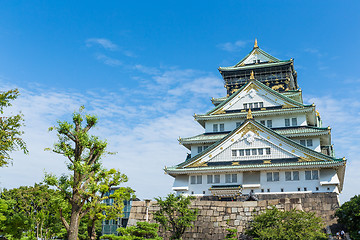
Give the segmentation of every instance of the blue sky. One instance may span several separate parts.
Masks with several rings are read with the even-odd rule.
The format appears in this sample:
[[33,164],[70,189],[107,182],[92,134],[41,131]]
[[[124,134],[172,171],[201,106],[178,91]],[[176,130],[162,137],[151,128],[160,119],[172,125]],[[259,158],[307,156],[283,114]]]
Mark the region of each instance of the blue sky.
[[105,166],[118,168],[130,177],[129,185],[135,189],[140,198],[150,198],[166,194],[170,191],[173,179],[163,174],[162,168],[184,160],[187,150],[177,143],[177,137],[188,137],[202,132],[202,128],[192,118],[193,113],[203,113],[212,107],[210,97],[225,96],[225,89],[217,67],[234,65],[252,49],[254,38],[258,37],[259,47],[281,60],[294,58],[300,86],[306,103],[315,103],[323,119],[324,126],[332,126],[332,137],[337,157],[346,156],[348,160],[344,191],[340,198],[344,202],[360,191],[356,184],[360,181],[358,147],[360,140],[360,103],[358,96],[360,92],[359,43],[360,3],[355,1],[228,1],[39,1],[1,1],[0,6],[0,76],[1,90],[18,87],[22,95],[15,103],[12,112],[22,111],[26,119],[25,136],[31,154],[27,156],[14,152],[14,165],[0,170],[0,187],[12,188],[22,185],[31,185],[42,180],[44,170],[59,174],[65,171],[63,158],[42,150],[52,145],[57,137],[46,130],[60,119],[70,120],[72,112],[84,104],[89,112],[98,114],[101,122],[94,132],[109,141],[109,150],[119,153],[103,159]]

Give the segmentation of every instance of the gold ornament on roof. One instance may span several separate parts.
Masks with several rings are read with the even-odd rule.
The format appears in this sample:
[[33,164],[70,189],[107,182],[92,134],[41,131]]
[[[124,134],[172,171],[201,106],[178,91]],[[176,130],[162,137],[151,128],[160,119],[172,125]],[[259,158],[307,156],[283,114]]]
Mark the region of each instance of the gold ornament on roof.
[[250,79],[255,79],[254,76],[254,72],[252,70],[251,72]]
[[255,38],[254,47],[254,48],[258,48],[257,38]]
[[247,114],[247,119],[253,119],[252,113],[250,107],[249,110]]

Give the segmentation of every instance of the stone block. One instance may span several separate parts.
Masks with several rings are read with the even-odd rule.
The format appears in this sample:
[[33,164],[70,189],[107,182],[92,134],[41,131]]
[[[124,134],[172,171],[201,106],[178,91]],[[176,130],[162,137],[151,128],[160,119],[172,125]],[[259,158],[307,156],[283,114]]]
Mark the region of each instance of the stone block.
[[235,220],[234,223],[235,227],[236,226],[240,225],[240,220]]
[[237,213],[238,211],[239,210],[235,207],[231,208],[231,210],[232,213]]
[[256,201],[246,201],[245,203],[244,201],[242,205],[245,207],[254,207],[258,206],[258,202]]

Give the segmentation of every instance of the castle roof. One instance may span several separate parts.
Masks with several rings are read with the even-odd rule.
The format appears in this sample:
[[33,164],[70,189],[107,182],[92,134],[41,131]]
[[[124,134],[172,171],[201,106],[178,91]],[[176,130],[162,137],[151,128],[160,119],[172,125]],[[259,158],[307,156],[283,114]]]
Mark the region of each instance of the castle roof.
[[[171,175],[186,174],[190,172],[218,171],[231,171],[233,170],[248,171],[272,169],[287,169],[312,168],[317,167],[321,168],[336,167],[340,177],[344,175],[346,159],[338,159],[315,151],[303,146],[292,140],[255,121],[250,114],[247,120],[238,127],[200,153],[173,167],[167,168],[164,171]],[[279,159],[266,159],[256,158],[258,159],[223,161],[224,157],[220,155],[226,150],[231,149],[232,144],[242,141],[248,141],[249,136],[256,137],[257,140],[267,144],[276,150],[284,152],[287,157]],[[340,189],[342,189],[343,180],[340,181]]]
[[219,67],[220,72],[221,71],[225,71],[242,70],[258,68],[275,66],[287,64],[291,63],[294,61],[292,59],[284,61],[278,59],[274,57],[258,47],[257,42],[255,38],[255,43],[253,49],[242,59],[236,64],[234,66],[226,67]]

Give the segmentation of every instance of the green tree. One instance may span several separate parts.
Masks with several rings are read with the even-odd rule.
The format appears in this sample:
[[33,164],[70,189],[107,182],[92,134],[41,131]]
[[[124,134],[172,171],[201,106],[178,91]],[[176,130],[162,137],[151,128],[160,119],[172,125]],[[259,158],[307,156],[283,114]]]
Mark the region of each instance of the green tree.
[[346,226],[347,229],[350,235],[351,239],[356,239],[356,240],[360,239],[360,195],[355,195],[355,196],[351,198],[348,202],[346,202],[338,209],[337,210],[335,215],[338,217],[338,222]]
[[161,240],[162,238],[158,236],[158,233],[159,225],[155,223],[142,222],[138,222],[137,221],[136,226],[132,226],[125,228],[120,228],[116,230],[122,235],[120,236],[115,236],[114,234],[108,235],[103,235],[100,239],[119,240],[139,240],[146,239],[157,240]]
[[194,222],[197,218],[198,212],[198,208],[190,209],[191,200],[195,198],[192,196],[185,197],[181,195],[176,197],[175,194],[169,194],[164,200],[160,197],[156,199],[160,209],[159,211],[155,212],[154,216],[154,220],[160,223],[160,224],[165,230],[169,230],[171,233],[171,239],[181,239],[181,237],[184,233],[186,229],[192,227]]
[[28,151],[25,143],[21,137],[23,133],[20,129],[23,125],[23,114],[18,114],[11,116],[4,116],[4,108],[11,106],[10,101],[16,99],[19,95],[18,89],[8,90],[10,91],[0,93],[0,154],[0,167],[8,165],[12,159],[9,153],[16,150],[22,150],[27,155]]
[[[60,214],[61,220],[67,231],[69,240],[77,240],[79,231],[79,225],[81,220],[85,215],[89,214],[88,229],[88,236],[91,240],[96,238],[96,222],[100,221],[104,217],[102,213],[106,205],[101,202],[108,197],[103,194],[109,191],[111,187],[127,181],[127,176],[114,169],[107,170],[103,168],[99,158],[110,152],[106,152],[107,142],[101,140],[97,137],[89,134],[89,131],[97,124],[98,120],[96,116],[92,115],[87,115],[83,113],[84,107],[81,107],[79,112],[74,112],[71,123],[64,121],[58,121],[58,126],[50,128],[49,130],[56,130],[58,137],[58,142],[54,144],[52,151],[58,154],[65,156],[69,162],[67,167],[71,174],[58,177],[52,174],[46,174],[45,178],[45,182],[52,186],[56,186],[64,195],[71,207],[70,220],[67,220],[60,208]],[[130,195],[131,189],[122,189],[116,193],[118,197],[117,201],[119,202]]]
[[58,219],[57,202],[59,198],[59,192],[48,188],[48,186],[40,184],[36,184],[32,187],[22,186],[23,187],[15,188],[10,190],[4,189],[1,195],[1,202],[5,203],[7,206],[4,211],[0,210],[4,216],[5,220],[0,222],[0,233],[15,238],[20,238],[21,236],[25,236],[31,239],[39,238],[44,239],[48,239],[52,237],[59,236],[62,228],[63,228],[61,223]]
[[251,236],[255,239],[292,240],[310,240],[327,239],[326,235],[323,231],[322,221],[321,218],[315,216],[315,214],[310,212],[299,211],[294,209],[289,211],[281,211],[274,207],[254,217],[254,220],[250,224],[250,228],[246,232],[246,234]]

